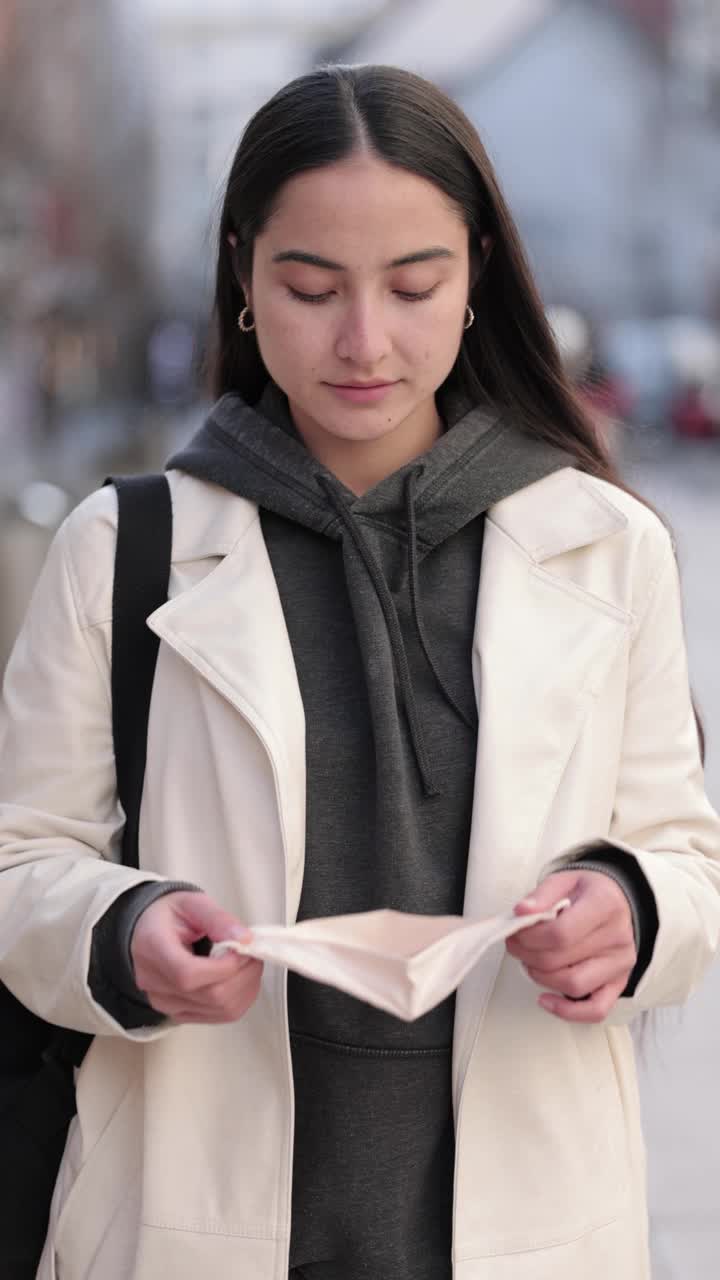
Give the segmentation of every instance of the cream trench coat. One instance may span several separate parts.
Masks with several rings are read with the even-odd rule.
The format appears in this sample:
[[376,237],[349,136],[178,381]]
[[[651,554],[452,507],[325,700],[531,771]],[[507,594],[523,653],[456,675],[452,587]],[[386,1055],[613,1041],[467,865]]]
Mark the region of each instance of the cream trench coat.
[[[78,1107],[59,1176],[39,1280],[287,1280],[294,1100],[283,972],[267,965],[260,999],[242,1020],[224,1026],[174,1025],[128,1033],[94,1002],[87,981],[91,929],[121,892],[145,880],[169,877],[196,881],[246,923],[294,921],[303,877],[305,798],[303,709],[281,606],[255,506],[205,482],[171,472],[175,519],[171,597],[149,620],[161,642],[149,731],[148,765],[141,819],[141,871],[116,866],[121,815],[116,802],[110,717],[109,667],[115,498],[111,489],[93,495],[72,514],[55,540],[7,674],[0,776],[0,959],[2,976],[21,999],[45,1018],[96,1035],[77,1082]],[[457,1139],[453,1255],[456,1280],[636,1280],[648,1276],[643,1148],[629,1020],[641,1009],[684,1001],[713,957],[720,928],[720,823],[706,799],[689,696],[676,571],[669,538],[650,511],[616,488],[566,468],[500,502],[488,513],[473,658],[481,718],[465,911],[469,917],[506,910],[581,841],[608,836],[638,860],[656,893],[660,923],[653,959],[632,1000],[622,1000],[603,1025],[571,1025],[537,1007],[537,990],[501,946],[491,950],[463,984],[458,996],[453,1061]]]

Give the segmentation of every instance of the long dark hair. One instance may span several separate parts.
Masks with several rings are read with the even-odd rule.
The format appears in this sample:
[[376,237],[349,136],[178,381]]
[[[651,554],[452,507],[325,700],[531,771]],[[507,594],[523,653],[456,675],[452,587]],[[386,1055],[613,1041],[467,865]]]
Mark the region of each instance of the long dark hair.
[[[579,469],[632,492],[622,480],[589,410],[582,405],[562,362],[515,225],[478,132],[460,108],[434,84],[399,68],[372,65],[355,67],[329,66],[292,80],[255,113],[245,129],[232,164],[220,216],[214,309],[207,369],[209,390],[214,399],[231,390],[255,404],[269,378],[254,337],[238,332],[237,317],[245,302],[241,282],[251,278],[254,240],[267,223],[284,184],[293,176],[346,159],[359,149],[368,148],[385,161],[435,183],[463,214],[469,231],[472,272],[470,300],[476,323],[464,333],[457,360],[441,392],[456,391],[473,404],[488,402],[507,408],[520,428],[572,454]],[[491,249],[484,255],[480,239],[490,236]]]
[[[566,376],[513,220],[479,136],[460,108],[437,87],[408,71],[386,66],[334,67],[314,71],[289,83],[258,110],[247,126],[233,160],[220,217],[213,332],[210,359],[210,391],[215,398],[232,389],[254,404],[268,379],[256,341],[239,336],[236,319],[244,303],[240,279],[250,279],[254,238],[261,232],[287,179],[339,161],[366,146],[387,162],[435,183],[461,211],[468,227],[474,278],[470,298],[476,321],[464,334],[458,358],[445,386],[460,391],[474,404],[490,401],[510,407],[519,425],[574,454],[581,469],[618,483],[618,477],[588,414],[582,409]],[[493,245],[485,260],[480,237],[490,235]],[[237,251],[228,243],[228,235],[237,236]]]

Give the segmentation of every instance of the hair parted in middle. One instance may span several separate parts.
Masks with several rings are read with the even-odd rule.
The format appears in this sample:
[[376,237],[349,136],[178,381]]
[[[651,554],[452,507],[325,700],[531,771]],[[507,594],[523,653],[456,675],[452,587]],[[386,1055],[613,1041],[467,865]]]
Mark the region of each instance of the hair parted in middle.
[[[237,318],[245,304],[244,285],[251,280],[254,242],[267,223],[287,182],[297,175],[337,163],[363,151],[433,183],[456,207],[468,228],[471,276],[469,303],[475,322],[464,331],[455,365],[438,393],[457,392],[472,405],[487,404],[509,413],[519,429],[568,451],[579,469],[614,484],[650,505],[623,481],[589,412],[581,401],[565,369],[513,219],[477,130],[457,104],[434,84],[401,68],[379,65],[321,67],[288,83],[258,110],[245,128],[232,163],[220,214],[213,321],[208,372],[209,391],[216,398],[233,391],[253,405],[269,379],[254,335],[238,333]],[[700,744],[704,748],[702,722],[696,712]],[[489,237],[490,251],[483,253],[483,237]]]
[[[613,468],[590,419],[579,404],[565,372],[514,223],[478,133],[460,108],[435,85],[401,68],[371,66],[329,66],[301,76],[278,91],[248,122],[231,165],[220,218],[210,382],[214,397],[235,390],[250,404],[257,401],[268,378],[256,341],[238,342],[237,316],[244,305],[243,282],[251,279],[254,240],[262,231],[286,182],[299,174],[336,163],[365,149],[386,162],[433,182],[457,208],[468,227],[471,269],[470,305],[476,321],[464,334],[457,360],[444,389],[460,391],[471,403],[494,403],[512,410],[520,427],[573,452],[581,469],[615,480]],[[481,239],[490,236],[491,249],[484,255]]]

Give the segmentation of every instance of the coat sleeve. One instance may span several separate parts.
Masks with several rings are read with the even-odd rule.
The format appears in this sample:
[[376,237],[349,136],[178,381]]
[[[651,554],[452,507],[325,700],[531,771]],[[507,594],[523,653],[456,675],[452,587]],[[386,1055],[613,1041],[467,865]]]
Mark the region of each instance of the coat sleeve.
[[[669,537],[664,531],[658,533],[660,548],[652,583],[635,631],[631,649],[623,740],[608,847],[637,863],[653,892],[659,920],[651,958],[632,996],[620,998],[606,1021],[620,1024],[653,1007],[683,1003],[696,988],[716,952],[720,938],[720,821],[706,794],[698,735],[691,702],[678,572]],[[561,869],[579,857],[577,848],[556,859],[544,872]]]
[[93,928],[112,903],[130,887],[161,877],[120,865],[120,839],[124,818],[117,796],[111,720],[108,611],[101,623],[89,624],[72,548],[81,549],[84,563],[92,566],[93,581],[112,584],[116,517],[106,492],[84,502],[56,535],[7,668],[0,711],[0,978],[22,1003],[49,1022],[93,1034],[116,1034],[140,1041],[166,1034],[170,1025],[126,1031],[92,996],[88,976]]

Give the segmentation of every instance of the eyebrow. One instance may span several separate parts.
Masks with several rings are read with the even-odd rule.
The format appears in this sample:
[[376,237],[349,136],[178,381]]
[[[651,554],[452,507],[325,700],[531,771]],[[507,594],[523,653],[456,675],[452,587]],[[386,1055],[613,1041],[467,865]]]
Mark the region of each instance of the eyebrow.
[[[276,253],[271,260],[275,263],[297,262],[333,271],[343,271],[348,269],[341,264],[314,254],[296,250],[290,250]],[[457,255],[447,248],[436,246],[409,254],[396,259],[387,264],[385,269],[395,268],[438,259],[454,259]]]

